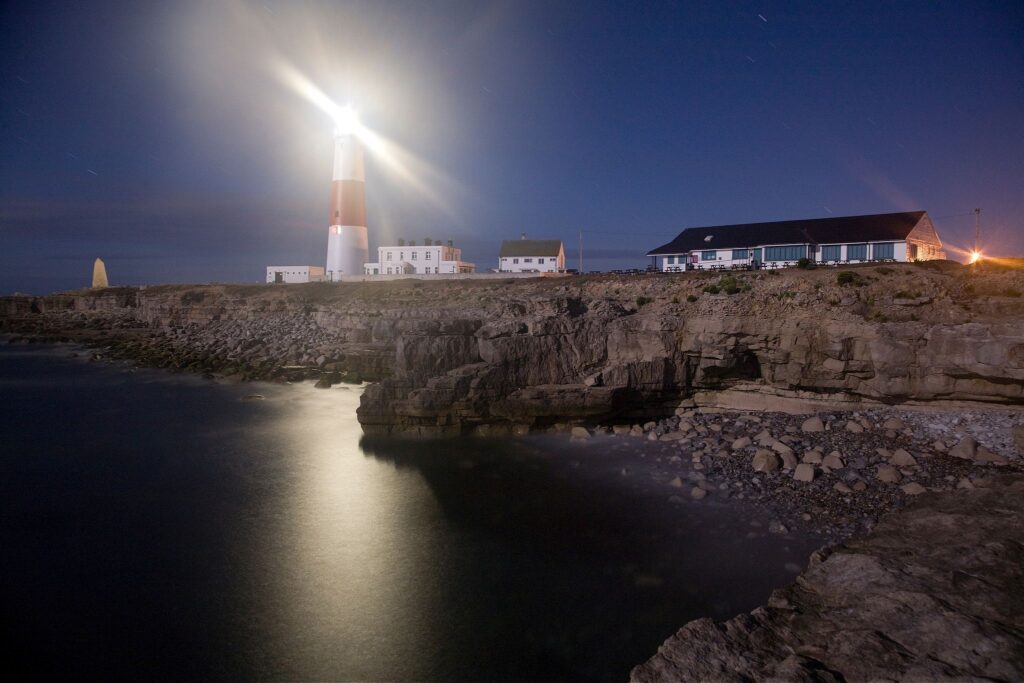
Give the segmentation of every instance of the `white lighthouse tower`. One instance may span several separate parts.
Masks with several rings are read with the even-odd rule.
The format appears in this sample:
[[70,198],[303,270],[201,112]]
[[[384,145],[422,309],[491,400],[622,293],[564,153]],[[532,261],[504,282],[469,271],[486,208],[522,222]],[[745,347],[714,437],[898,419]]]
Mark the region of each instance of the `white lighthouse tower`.
[[365,195],[365,181],[363,151],[356,134],[359,125],[354,112],[347,106],[341,113],[336,123],[333,177],[331,192],[328,245],[325,277],[329,280],[340,280],[342,276],[362,274],[368,257],[368,234],[366,224]]

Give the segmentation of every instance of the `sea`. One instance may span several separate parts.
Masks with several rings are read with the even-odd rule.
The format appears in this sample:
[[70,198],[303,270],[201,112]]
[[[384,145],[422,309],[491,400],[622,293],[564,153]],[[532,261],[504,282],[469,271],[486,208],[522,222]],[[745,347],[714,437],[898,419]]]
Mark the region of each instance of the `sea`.
[[89,362],[90,354],[74,346],[0,345],[0,574],[4,667],[18,679],[426,681],[623,681],[685,622],[699,617],[727,619],[764,603],[773,589],[790,584],[821,540],[810,535],[768,533],[766,513],[749,503],[712,495],[699,502],[666,482],[645,440],[605,435],[574,444],[567,435],[429,440],[367,439],[355,418],[362,387],[347,385],[318,390],[311,384],[225,383],[119,363]]

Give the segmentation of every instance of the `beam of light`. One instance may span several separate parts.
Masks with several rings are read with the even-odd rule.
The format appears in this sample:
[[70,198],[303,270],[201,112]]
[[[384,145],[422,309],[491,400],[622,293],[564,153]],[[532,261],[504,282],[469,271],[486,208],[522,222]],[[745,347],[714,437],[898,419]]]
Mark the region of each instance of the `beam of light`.
[[340,106],[297,68],[281,57],[274,57],[270,63],[271,71],[281,83],[325,113],[333,122],[336,135],[353,134],[383,167],[402,182],[403,186],[414,191],[452,219],[458,219],[451,205],[442,195],[455,192],[456,184],[438,169],[395,142],[372,130],[360,121],[354,108],[350,105]]
[[982,253],[976,250],[972,250],[970,254],[969,263],[973,264],[979,262],[982,258]]

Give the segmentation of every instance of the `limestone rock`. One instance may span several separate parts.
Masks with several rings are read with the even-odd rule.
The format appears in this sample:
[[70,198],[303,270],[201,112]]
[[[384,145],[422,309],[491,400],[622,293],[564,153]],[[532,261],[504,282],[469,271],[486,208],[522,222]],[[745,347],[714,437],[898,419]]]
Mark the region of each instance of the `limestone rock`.
[[706,497],[707,492],[704,488],[698,487],[693,487],[690,492],[691,497],[697,500],[700,500]]
[[571,440],[586,440],[591,438],[591,433],[584,427],[580,426],[576,426],[571,429]]
[[917,466],[917,461],[910,453],[903,449],[898,449],[893,452],[889,460],[891,464],[899,468]]
[[845,464],[839,452],[837,451],[833,451],[824,457],[821,464],[831,470],[835,470],[844,468]]
[[780,441],[774,441],[771,445],[772,450],[779,454],[792,454],[793,452],[792,448],[786,444]]
[[885,483],[897,483],[903,478],[897,469],[890,465],[879,465],[876,472],[876,479]]
[[840,481],[841,482],[837,482],[833,485],[833,489],[840,493],[845,494],[850,494],[854,491],[844,482]]
[[732,442],[731,447],[732,450],[738,450],[748,447],[753,443],[749,437],[740,437]]
[[1004,457],[995,453],[984,447],[979,446],[976,451],[974,458],[975,462],[984,463],[989,463],[999,465],[1004,465],[1008,463],[1008,460]]
[[670,486],[677,488],[682,488],[683,483],[680,477],[674,477],[669,483]]
[[973,460],[977,451],[978,445],[973,437],[967,436],[962,439],[958,444],[949,450],[949,455],[963,459]]
[[781,459],[783,468],[787,470],[793,470],[799,464],[795,456],[791,451],[787,453],[780,453],[779,456]]
[[905,494],[913,496],[919,495],[924,493],[928,490],[923,486],[916,482],[910,482],[899,487]]
[[813,465],[806,463],[800,463],[795,469],[794,474],[794,478],[796,481],[807,482],[813,481],[815,474],[815,469]]
[[801,459],[803,463],[816,464],[820,464],[824,461],[821,453],[817,451],[812,450],[805,453]]
[[905,423],[900,419],[896,417],[891,417],[886,420],[883,424],[883,428],[887,430],[900,431],[906,428]]
[[1023,680],[1024,671],[1024,574],[1020,570],[1024,533],[1024,477],[1016,475],[965,495],[952,493],[918,497],[903,510],[884,518],[867,537],[815,553],[807,569],[794,584],[774,592],[766,605],[722,623],[705,618],[688,623],[660,647],[656,655],[630,672],[631,683],[768,680],[811,681]]
[[846,423],[845,428],[848,431],[852,433],[862,433],[865,429],[858,423],[851,420]]
[[824,432],[824,424],[819,416],[814,416],[804,421],[801,426],[801,431],[807,433]]
[[771,472],[777,470],[780,464],[779,458],[776,454],[764,449],[759,449],[752,458],[752,466],[755,471],[762,472]]

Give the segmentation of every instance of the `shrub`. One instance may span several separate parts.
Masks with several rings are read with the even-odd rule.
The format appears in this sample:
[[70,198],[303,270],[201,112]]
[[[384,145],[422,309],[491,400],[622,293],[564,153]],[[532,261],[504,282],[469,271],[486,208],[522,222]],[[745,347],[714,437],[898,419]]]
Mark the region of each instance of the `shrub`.
[[797,267],[801,269],[812,269],[816,268],[815,262],[808,258],[804,257],[797,260]]
[[851,271],[842,271],[837,274],[837,282],[840,286],[855,285],[861,285],[862,281],[859,275]]
[[680,302],[679,298],[677,297],[673,297],[671,301],[672,304],[679,304]]
[[699,298],[695,295],[691,294],[686,297],[687,301],[691,303],[696,302]]
[[886,275],[893,273],[895,271],[891,268],[882,266],[875,269],[875,272],[879,274]]
[[704,293],[712,294],[716,294],[720,293],[720,289],[717,285],[713,284],[707,286],[702,289]]
[[651,303],[654,299],[644,296],[639,296],[636,300],[636,304],[638,308],[642,307],[647,304]]

